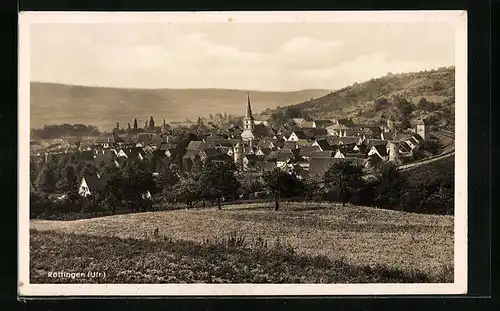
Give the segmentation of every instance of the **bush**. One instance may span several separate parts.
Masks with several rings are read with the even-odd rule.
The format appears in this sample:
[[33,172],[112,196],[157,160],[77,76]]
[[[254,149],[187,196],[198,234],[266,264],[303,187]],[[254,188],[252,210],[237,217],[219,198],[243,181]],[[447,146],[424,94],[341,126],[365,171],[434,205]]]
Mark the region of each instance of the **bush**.
[[33,217],[38,216],[42,214],[47,214],[51,212],[52,208],[52,202],[51,202],[46,194],[42,192],[39,192],[35,193],[31,193],[30,198],[30,216]]

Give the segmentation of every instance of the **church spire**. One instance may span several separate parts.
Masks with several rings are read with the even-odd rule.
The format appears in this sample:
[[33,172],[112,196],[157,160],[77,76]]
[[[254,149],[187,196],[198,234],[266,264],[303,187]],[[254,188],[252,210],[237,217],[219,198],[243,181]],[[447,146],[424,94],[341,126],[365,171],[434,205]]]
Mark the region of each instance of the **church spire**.
[[247,92],[247,101],[246,118],[249,119],[253,119],[253,117],[251,107],[249,92]]

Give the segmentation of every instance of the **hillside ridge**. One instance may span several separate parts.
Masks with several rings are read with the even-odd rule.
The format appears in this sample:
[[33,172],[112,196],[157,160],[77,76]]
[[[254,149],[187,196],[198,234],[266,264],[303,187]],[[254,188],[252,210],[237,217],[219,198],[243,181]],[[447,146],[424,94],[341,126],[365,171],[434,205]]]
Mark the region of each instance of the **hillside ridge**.
[[355,83],[320,97],[277,109],[268,109],[264,112],[267,116],[279,112],[283,113],[287,110],[294,110],[294,114],[299,114],[303,117],[315,119],[351,118],[355,123],[359,123],[377,126],[385,123],[387,118],[392,117],[396,119],[401,118],[398,103],[404,100],[413,105],[409,107],[409,115],[405,117],[410,123],[415,123],[417,119],[428,119],[432,125],[437,124],[443,128],[454,130],[455,90],[455,66],[450,66],[416,72],[393,74],[389,73],[384,76],[359,83]]
[[45,125],[66,123],[73,124],[81,123],[94,125],[103,130],[109,130],[115,126],[118,121],[123,128],[136,117],[140,126],[152,116],[160,124],[164,117],[168,122],[176,121],[195,120],[198,116],[207,117],[218,113],[236,115],[244,115],[247,93],[250,92],[253,110],[257,113],[269,107],[273,108],[292,104],[327,94],[330,90],[307,90],[288,92],[222,89],[127,89],[108,87],[95,87],[42,82],[30,82],[31,128],[39,128]]

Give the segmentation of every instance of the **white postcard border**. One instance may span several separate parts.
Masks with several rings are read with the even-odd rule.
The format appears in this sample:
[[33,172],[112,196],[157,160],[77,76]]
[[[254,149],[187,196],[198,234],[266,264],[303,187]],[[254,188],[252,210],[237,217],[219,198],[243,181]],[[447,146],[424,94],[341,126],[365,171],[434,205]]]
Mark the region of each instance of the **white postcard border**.
[[[232,296],[245,295],[268,296],[373,295],[394,295],[465,294],[467,290],[467,40],[467,11],[406,11],[308,12],[147,12],[91,12],[20,12],[19,17],[19,44],[18,165],[18,294],[23,297],[50,296]],[[455,108],[455,212],[454,283],[444,284],[128,284],[124,285],[110,284],[29,284],[29,195],[29,186],[30,72],[30,25],[37,23],[188,23],[231,23],[312,23],[367,22],[388,23],[444,22],[455,24]]]

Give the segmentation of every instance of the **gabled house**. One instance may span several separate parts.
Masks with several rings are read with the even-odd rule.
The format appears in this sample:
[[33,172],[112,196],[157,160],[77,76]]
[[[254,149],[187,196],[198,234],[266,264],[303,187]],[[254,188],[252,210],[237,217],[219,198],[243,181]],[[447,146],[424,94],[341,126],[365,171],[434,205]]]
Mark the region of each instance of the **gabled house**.
[[276,161],[277,167],[282,168],[283,168],[293,161],[295,160],[295,156],[292,150],[287,149],[284,149],[277,151],[277,156]]
[[312,140],[324,138],[328,135],[328,131],[324,128],[303,128],[303,131],[307,139],[311,139]]
[[328,143],[327,139],[318,139],[320,140],[315,140],[312,144],[312,146],[318,147],[320,150],[321,151],[326,151],[331,150],[334,148]]
[[276,141],[278,140],[274,139],[264,138],[265,139],[261,139],[257,145],[257,147],[267,148],[272,149],[276,149]]
[[262,124],[255,124],[253,128],[254,137],[258,138],[267,137],[271,137],[275,135],[277,135],[276,134],[272,128],[261,123]]
[[312,127],[315,128],[325,128],[329,126],[334,124],[335,123],[331,120],[313,120],[312,123]]
[[152,196],[149,190],[147,190],[146,193],[145,193],[141,195],[142,199],[149,200],[153,197]]
[[260,157],[265,157],[271,153],[269,152],[273,151],[269,148],[262,147],[258,147],[257,152],[256,150],[255,155],[259,156]]
[[358,145],[360,142],[361,141],[359,137],[341,137],[339,140],[339,144],[342,145]]
[[326,127],[326,128],[328,135],[343,137],[343,136],[347,136],[347,131],[351,128],[347,126],[342,124],[336,123]]
[[306,146],[312,146],[312,142],[307,139],[300,139],[295,142],[297,147],[295,148],[300,148]]
[[177,155],[181,152],[178,149],[178,148],[177,144],[173,143],[162,142],[159,146],[158,145],[157,151],[161,151],[166,157],[171,157],[175,155]]
[[305,160],[307,160],[312,157],[314,153],[320,151],[320,148],[317,146],[305,146],[301,148],[298,155]]
[[304,131],[295,131],[291,133],[287,140],[290,141],[298,141],[300,139],[306,139],[307,141],[307,137]]
[[400,142],[399,147],[400,154],[401,153],[408,153],[412,151],[412,148],[405,142]]
[[371,149],[369,151],[367,155],[369,156],[376,155],[380,157],[383,161],[386,161],[388,158],[388,151],[386,147],[387,146],[377,145],[373,145]]
[[202,141],[190,141],[186,149],[187,150],[200,150],[204,148],[205,148],[205,143]]
[[203,149],[199,151],[199,155],[201,160],[202,160],[204,163],[207,159],[216,157],[220,155],[221,154],[218,149],[213,148],[209,148],[211,149]]
[[128,159],[138,159],[142,161],[146,155],[146,154],[141,147],[134,147],[130,148],[122,148],[118,151],[117,156],[118,157],[124,157]]
[[368,150],[372,149],[373,146],[382,146],[386,149],[388,145],[388,141],[387,140],[375,139],[367,139],[362,143],[367,147],[367,151]]
[[375,168],[379,166],[383,161],[377,154],[373,154],[367,157],[366,162],[365,166],[368,168]]
[[286,141],[285,143],[284,141],[283,147],[279,149],[288,149],[293,150],[291,149],[296,149],[298,146],[296,141]]
[[366,160],[361,158],[311,158],[309,168],[309,176],[321,178],[324,174],[333,164],[341,162],[349,162],[356,166],[366,167]]
[[89,175],[82,177],[78,188],[78,192],[80,196],[87,197],[87,196],[95,194],[98,188],[100,182],[98,176],[96,175]]
[[405,141],[407,144],[411,149],[412,150],[417,147],[420,143],[420,142],[416,137],[412,135],[413,136],[408,137]]
[[333,158],[335,154],[335,152],[331,150],[327,150],[329,151],[317,151],[312,153],[311,158]]

